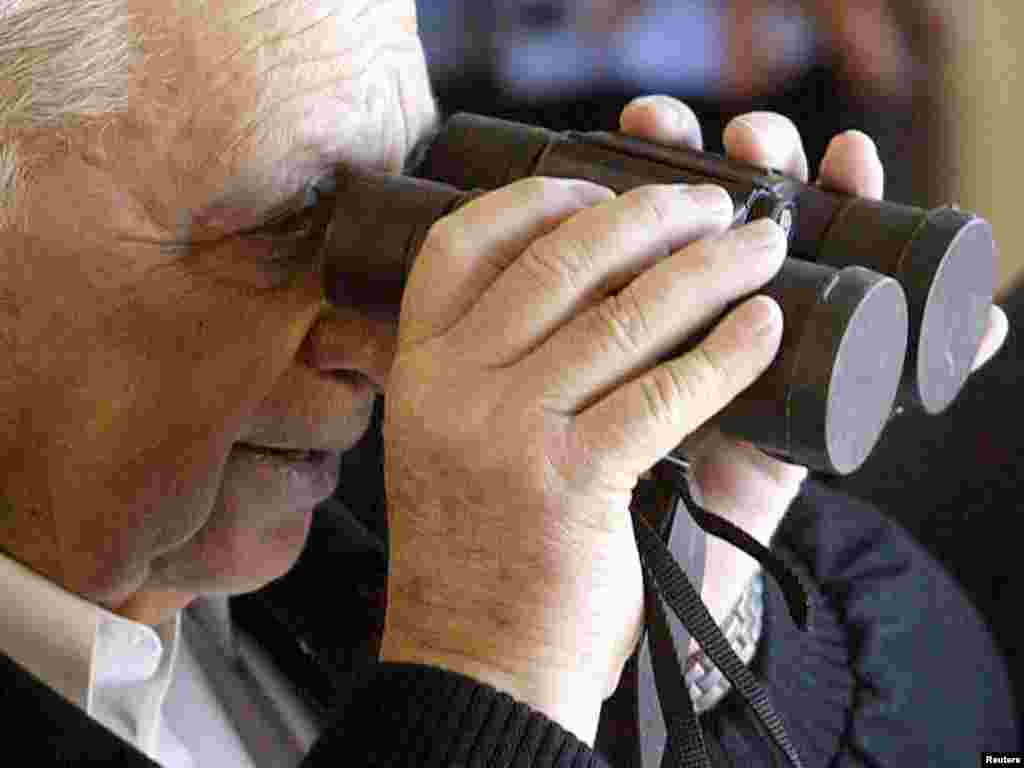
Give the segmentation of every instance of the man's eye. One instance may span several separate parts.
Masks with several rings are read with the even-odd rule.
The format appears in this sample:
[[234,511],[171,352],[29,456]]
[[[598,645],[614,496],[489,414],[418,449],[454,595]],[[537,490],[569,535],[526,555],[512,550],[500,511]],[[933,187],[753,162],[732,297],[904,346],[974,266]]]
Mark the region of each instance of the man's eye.
[[261,224],[256,227],[239,232],[239,236],[249,239],[278,240],[299,240],[310,235],[312,231],[314,223],[313,209],[304,208],[294,211],[290,211]]
[[285,246],[289,243],[303,243],[312,240],[320,240],[328,224],[333,209],[329,201],[333,195],[333,177],[324,177],[306,186],[301,194],[295,197],[289,207],[271,218],[252,228],[236,233],[241,238],[275,242]]
[[271,246],[265,253],[267,259],[275,263],[286,260],[291,261],[308,257],[319,242],[319,235],[322,231],[317,210],[313,208],[305,208],[287,213],[256,227],[237,234],[243,240],[265,243]]
[[318,201],[313,204],[287,211],[258,226],[234,235],[241,240],[259,244],[259,248],[254,248],[261,269],[266,272],[274,286],[284,288],[303,272],[316,268],[322,240],[333,210],[332,206],[325,201]]

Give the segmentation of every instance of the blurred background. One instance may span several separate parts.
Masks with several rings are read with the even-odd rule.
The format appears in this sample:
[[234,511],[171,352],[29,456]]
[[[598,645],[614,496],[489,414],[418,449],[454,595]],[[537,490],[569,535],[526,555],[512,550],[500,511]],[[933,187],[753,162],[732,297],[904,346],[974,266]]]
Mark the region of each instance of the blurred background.
[[1024,164],[1010,154],[1017,120],[1024,118],[1024,104],[1013,102],[1017,75],[1017,42],[1024,30],[1024,6],[1010,0],[974,4],[945,0],[504,0],[419,0],[420,26],[440,104],[445,111],[469,110],[532,121],[553,128],[612,129],[621,106],[634,96],[654,92],[673,94],[690,102],[703,118],[708,148],[715,147],[726,119],[750,108],[778,108],[796,121],[805,136],[813,165],[835,131],[859,127],[876,138],[889,174],[888,198],[927,206],[957,202],[992,219],[1003,248],[999,284],[1006,290],[1024,267],[1024,239],[1013,231],[1012,188]]
[[[702,118],[706,149],[720,151],[722,128],[731,117],[753,109],[778,110],[794,120],[803,134],[813,169],[832,135],[854,127],[875,137],[887,172],[887,199],[928,207],[957,203],[992,220],[1000,248],[999,295],[1011,318],[1010,338],[998,357],[970,381],[957,403],[938,417],[907,413],[894,419],[866,466],[850,477],[825,479],[845,491],[872,499],[914,536],[956,576],[989,623],[1014,675],[1019,709],[1024,702],[1024,662],[1017,618],[1024,593],[1015,517],[1024,511],[1024,420],[1020,403],[1024,388],[1024,234],[1015,208],[1024,173],[1016,144],[1024,119],[1017,41],[1024,39],[1024,3],[1014,0],[971,3],[942,0],[419,0],[420,26],[439,103],[444,114],[464,110],[540,124],[553,129],[615,130],[619,112],[632,97],[663,92],[686,100]],[[232,601],[239,621],[281,641],[273,653],[299,677],[304,664],[307,693],[326,707],[373,658],[383,617],[386,539],[379,428],[344,457],[342,480],[334,497],[319,510],[310,543],[294,571],[260,592]],[[324,573],[329,574],[335,612],[323,613]]]

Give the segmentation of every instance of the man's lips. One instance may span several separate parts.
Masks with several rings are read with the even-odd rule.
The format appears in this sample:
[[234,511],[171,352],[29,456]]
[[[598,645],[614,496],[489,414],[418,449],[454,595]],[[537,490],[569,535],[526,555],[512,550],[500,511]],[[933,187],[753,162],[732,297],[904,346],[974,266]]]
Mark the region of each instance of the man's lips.
[[340,472],[340,453],[332,451],[282,449],[236,442],[232,451],[234,460],[248,466],[267,477],[276,477],[275,484],[280,483],[290,504],[303,508],[314,506],[332,494],[338,483]]
[[382,377],[361,371],[345,369],[333,371],[328,374],[334,382],[340,382],[355,392],[361,392],[372,391],[377,394],[383,394],[385,388]]
[[244,442],[238,442],[234,447],[245,451],[258,453],[279,458],[284,461],[293,462],[319,461],[327,458],[333,453],[337,456],[337,453],[324,450],[284,448],[252,444]]

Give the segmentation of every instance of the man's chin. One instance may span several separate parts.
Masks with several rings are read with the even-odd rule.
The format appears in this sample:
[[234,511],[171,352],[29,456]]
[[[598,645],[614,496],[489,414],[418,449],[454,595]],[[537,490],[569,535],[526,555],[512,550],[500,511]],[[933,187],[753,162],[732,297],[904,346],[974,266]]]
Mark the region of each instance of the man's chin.
[[219,530],[204,532],[184,549],[167,558],[159,565],[154,567],[153,591],[193,595],[218,594],[235,595],[256,591],[287,573],[294,565],[303,551],[311,526],[313,509],[273,528],[266,528],[243,533],[223,533]]
[[225,465],[220,489],[208,521],[182,547],[159,558],[153,564],[153,584],[156,588],[197,593],[239,594],[254,591],[288,572],[301,554],[310,530],[315,507],[332,493],[337,484],[340,459],[335,453],[297,461],[236,446],[232,450]]

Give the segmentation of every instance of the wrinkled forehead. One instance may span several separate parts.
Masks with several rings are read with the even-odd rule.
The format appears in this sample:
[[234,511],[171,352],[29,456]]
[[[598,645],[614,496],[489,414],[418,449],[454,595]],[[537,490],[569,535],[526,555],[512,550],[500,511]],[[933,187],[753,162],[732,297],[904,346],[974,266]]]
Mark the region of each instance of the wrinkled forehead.
[[144,51],[134,102],[124,127],[137,152],[151,154],[151,160],[168,166],[163,171],[179,199],[186,198],[191,209],[217,209],[219,199],[252,211],[275,205],[333,163],[400,167],[406,136],[395,128],[403,120],[401,94],[407,78],[423,79],[422,53],[416,33],[413,0],[334,0],[326,3],[307,0],[164,0],[128,0]]
[[187,64],[191,69],[174,69],[178,75],[204,77],[207,87],[213,88],[248,66],[266,67],[268,72],[279,67],[314,65],[324,57],[335,60],[342,54],[351,55],[354,64],[380,43],[416,34],[414,0],[122,0],[143,34],[143,42],[149,50],[167,56],[172,65]]

